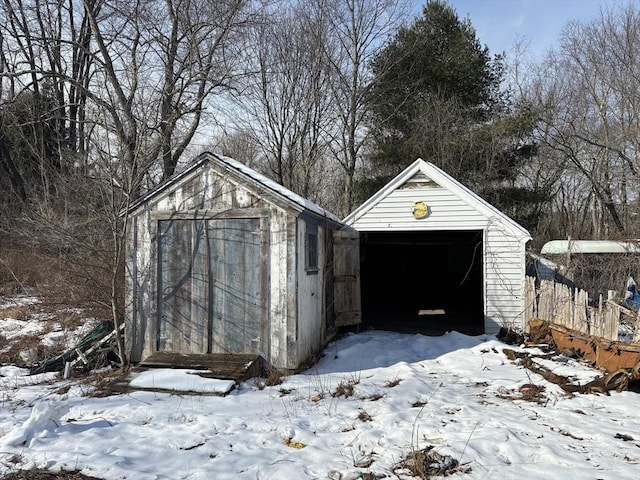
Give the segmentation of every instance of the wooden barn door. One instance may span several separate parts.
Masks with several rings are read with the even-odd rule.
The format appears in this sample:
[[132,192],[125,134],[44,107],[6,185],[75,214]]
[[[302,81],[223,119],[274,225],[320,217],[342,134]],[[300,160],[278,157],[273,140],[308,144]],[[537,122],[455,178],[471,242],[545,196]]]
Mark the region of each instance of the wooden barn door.
[[159,221],[158,229],[158,285],[159,307],[157,339],[157,350],[185,353],[260,353],[261,339],[264,264],[262,260],[263,235],[258,218]]
[[334,293],[336,318],[335,323],[336,327],[360,324],[362,320],[361,305],[360,276],[359,233],[355,231],[334,231],[333,235],[334,255]]
[[159,317],[157,337],[157,351],[169,351],[187,353],[207,353],[208,276],[207,249],[205,238],[205,225],[203,221],[191,220],[169,220],[158,222],[158,283]]
[[260,353],[260,344],[261,336],[263,267],[262,260],[262,232],[259,218],[208,220],[207,225],[207,241],[209,248],[209,264],[211,271],[210,291],[209,344],[208,350],[212,353]]

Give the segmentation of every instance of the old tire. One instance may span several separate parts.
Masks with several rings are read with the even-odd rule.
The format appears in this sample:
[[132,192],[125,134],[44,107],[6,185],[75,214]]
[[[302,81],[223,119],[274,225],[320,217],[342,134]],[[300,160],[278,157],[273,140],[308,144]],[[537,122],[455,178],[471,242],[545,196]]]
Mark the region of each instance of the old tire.
[[628,371],[624,369],[620,369],[607,375],[604,380],[604,385],[606,390],[614,390],[621,391],[626,389],[628,385],[629,377]]

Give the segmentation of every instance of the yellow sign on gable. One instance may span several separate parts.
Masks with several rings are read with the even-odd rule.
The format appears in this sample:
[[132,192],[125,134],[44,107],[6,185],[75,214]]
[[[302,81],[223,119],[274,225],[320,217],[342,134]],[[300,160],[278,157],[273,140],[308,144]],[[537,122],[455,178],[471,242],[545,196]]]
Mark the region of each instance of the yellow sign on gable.
[[428,206],[425,202],[419,201],[413,203],[412,208],[412,212],[413,216],[417,219],[419,219],[427,217],[429,213],[429,208]]

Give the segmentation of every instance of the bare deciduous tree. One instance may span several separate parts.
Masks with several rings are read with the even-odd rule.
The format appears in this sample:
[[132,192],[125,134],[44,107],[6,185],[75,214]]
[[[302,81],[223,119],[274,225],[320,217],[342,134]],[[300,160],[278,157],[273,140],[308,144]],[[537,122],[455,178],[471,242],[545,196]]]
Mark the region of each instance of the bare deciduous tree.
[[559,157],[570,163],[569,174],[573,171],[585,180],[590,188],[584,190],[583,198],[592,200],[590,206],[593,238],[629,235],[637,225],[638,205],[638,192],[640,185],[640,62],[638,55],[640,48],[640,10],[636,4],[629,4],[623,9],[602,11],[600,18],[590,23],[571,23],[564,30],[560,47],[546,58],[540,78],[531,90],[533,94],[532,101],[541,106],[544,113],[540,137]]
[[353,181],[362,162],[363,152],[369,139],[365,122],[367,114],[366,91],[370,81],[370,61],[406,13],[405,2],[386,0],[307,0],[281,4],[272,14],[272,23],[262,25],[256,33],[254,59],[256,75],[243,93],[240,106],[248,113],[248,124],[254,133],[250,141],[256,142],[260,148],[264,173],[286,186],[325,205],[338,213],[347,214],[354,205]]
[[[29,205],[22,231],[45,248],[58,248],[104,290],[104,305],[109,306],[116,326],[121,320],[121,279],[126,231],[126,211],[131,200],[149,184],[171,175],[198,130],[202,119],[213,95],[230,90],[239,71],[244,32],[257,13],[252,0],[165,0],[161,2],[106,2],[99,0],[2,0],[0,16],[6,20],[0,27],[0,73],[2,120],[12,120],[10,133],[20,140],[19,147],[31,155],[41,171],[55,173],[42,178],[46,194]],[[0,167],[8,171],[25,172],[23,157],[16,145],[0,150]],[[18,97],[28,112],[20,117],[15,114],[25,110],[16,108]],[[20,192],[20,178],[13,182],[16,191]],[[104,275],[91,275],[97,267]]]
[[293,7],[287,5],[273,14],[273,20],[260,26],[255,33],[255,74],[249,82],[242,98],[244,106],[256,133],[255,138],[260,147],[264,171],[271,178],[299,194],[310,198],[318,194],[322,177],[318,175],[317,169],[326,152],[326,125],[330,117],[329,78],[324,64],[323,49],[326,38],[327,12],[303,1]]
[[370,64],[376,53],[393,34],[408,10],[406,2],[399,2],[395,0],[341,0],[335,1],[317,0],[319,7],[328,9],[328,34],[325,49],[325,56],[331,79],[329,84],[336,121],[331,123],[329,144],[332,152],[342,169],[343,177],[343,197],[338,206],[341,213],[347,215],[354,207],[354,180],[358,167],[362,161],[362,151],[369,139],[369,132],[365,125],[368,112],[366,98],[367,88],[371,80]]
[[82,8],[72,1],[67,2],[3,0],[0,11],[4,20],[0,26],[0,95],[2,122],[0,130],[4,140],[2,147],[1,164],[20,200],[25,202],[34,195],[46,201],[48,193],[55,193],[54,176],[68,172],[72,169],[86,168],[86,146],[85,117],[87,97],[84,90],[90,79],[92,60],[88,50],[91,35]]

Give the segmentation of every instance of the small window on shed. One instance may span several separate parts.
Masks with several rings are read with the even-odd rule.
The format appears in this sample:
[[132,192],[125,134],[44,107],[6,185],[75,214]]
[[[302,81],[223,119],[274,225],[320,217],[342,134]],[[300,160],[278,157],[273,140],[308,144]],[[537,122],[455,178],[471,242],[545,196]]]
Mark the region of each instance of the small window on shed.
[[307,273],[317,273],[318,269],[318,249],[317,228],[315,225],[311,225],[307,224],[306,235],[305,247],[306,251],[306,264],[305,266]]

